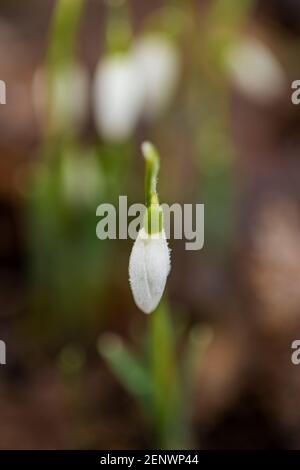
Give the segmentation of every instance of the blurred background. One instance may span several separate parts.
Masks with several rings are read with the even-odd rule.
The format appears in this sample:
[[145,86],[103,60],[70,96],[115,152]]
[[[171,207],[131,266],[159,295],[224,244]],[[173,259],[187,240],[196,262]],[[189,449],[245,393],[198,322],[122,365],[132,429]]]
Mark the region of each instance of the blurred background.
[[[300,448],[300,369],[291,363],[291,343],[300,335],[300,108],[291,103],[291,82],[300,78],[300,3],[296,0],[89,0],[2,0],[0,7],[0,79],[7,83],[6,105],[0,106],[0,337],[7,344],[7,364],[0,370],[0,449],[143,449],[150,448],[227,449]],[[153,141],[161,153],[159,192],[162,203],[205,203],[205,247],[200,251],[185,251],[185,240],[170,240],[172,267],[162,305],[149,319],[135,307],[128,281],[128,264],[132,240],[99,240],[96,236],[96,207],[103,202],[117,204],[119,195],[128,195],[128,203],[144,202],[144,165],[139,146],[144,139]]]

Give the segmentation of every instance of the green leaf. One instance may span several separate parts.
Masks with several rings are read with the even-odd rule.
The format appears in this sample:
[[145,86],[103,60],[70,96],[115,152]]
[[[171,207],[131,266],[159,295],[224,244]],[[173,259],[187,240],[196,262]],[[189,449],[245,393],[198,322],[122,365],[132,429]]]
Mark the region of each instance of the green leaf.
[[142,403],[144,405],[148,404],[148,400],[152,390],[152,385],[148,373],[139,361],[125,345],[121,338],[113,334],[105,334],[98,340],[98,351],[100,355],[106,362],[114,374],[122,384],[128,391],[130,393],[138,398]]

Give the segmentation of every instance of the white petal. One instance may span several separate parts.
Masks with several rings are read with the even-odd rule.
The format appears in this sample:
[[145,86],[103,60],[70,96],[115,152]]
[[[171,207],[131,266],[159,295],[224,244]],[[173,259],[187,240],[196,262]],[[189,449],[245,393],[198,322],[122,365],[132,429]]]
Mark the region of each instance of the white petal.
[[236,45],[229,49],[226,56],[226,62],[230,76],[235,85],[246,95],[255,100],[266,103],[271,102],[283,94],[286,86],[286,78],[284,70],[281,64],[276,56],[267,45],[255,38],[251,39],[249,38]]
[[152,235],[147,234],[143,228],[139,233],[132,250],[129,263],[129,275],[131,287],[136,304],[144,313],[151,313],[157,306],[161,298],[165,288],[166,280],[170,270],[170,255],[165,233],[164,231],[158,234]]
[[139,71],[139,75],[144,84],[144,110],[146,115],[151,118],[154,118],[162,113],[168,105],[173,95],[179,80],[180,66],[180,59],[177,49],[169,42],[158,35],[150,35],[139,40],[135,46],[133,52]]
[[113,56],[103,59],[97,67],[94,85],[94,104],[95,120],[98,131],[108,140],[122,140],[130,137],[134,131],[142,110],[143,100],[143,86],[139,77],[137,68],[130,54]]

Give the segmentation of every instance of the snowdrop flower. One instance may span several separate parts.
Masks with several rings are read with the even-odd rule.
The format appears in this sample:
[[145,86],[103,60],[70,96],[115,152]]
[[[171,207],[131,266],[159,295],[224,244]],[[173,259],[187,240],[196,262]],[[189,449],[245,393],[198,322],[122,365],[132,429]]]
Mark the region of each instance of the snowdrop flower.
[[147,163],[146,186],[146,200],[148,208],[146,212],[144,226],[140,231],[134,244],[129,261],[129,279],[134,299],[138,307],[145,313],[151,313],[158,305],[163,294],[165,288],[167,277],[170,271],[170,254],[163,225],[162,214],[162,210],[158,202],[158,197],[156,191],[156,180],[159,164],[158,156],[153,146],[148,143],[144,143],[142,148]]
[[170,257],[166,237],[164,231],[152,235],[148,234],[143,227],[139,233],[132,250],[130,258],[129,267],[130,284],[136,304],[144,313],[151,313],[157,306],[161,298],[165,288],[166,280],[170,270]]
[[138,40],[128,53],[109,55],[99,62],[95,75],[93,97],[95,121],[99,133],[107,140],[120,141],[127,139],[132,135],[140,118],[144,115],[149,118],[155,118],[164,111],[174,93],[179,77],[179,57],[176,49],[168,41],[154,35]]
[[233,82],[244,94],[257,101],[266,103],[271,102],[283,94],[286,84],[286,77],[282,66],[273,52],[261,41],[255,38],[251,39],[250,38],[245,40],[240,44],[229,49],[226,57],[226,61],[229,73]]
[[101,169],[93,153],[89,153],[83,156],[76,154],[76,151],[65,154],[61,166],[61,175],[62,189],[65,201],[77,208],[80,207],[90,207],[96,200],[97,196],[99,196],[99,190],[103,185],[103,181]]
[[88,73],[84,67],[78,64],[66,65],[55,71],[54,75],[51,79],[44,68],[39,68],[36,72],[33,81],[33,87],[32,89],[34,105],[36,110],[37,118],[46,123],[50,113],[51,126],[59,130],[63,130],[69,127],[80,127],[83,123],[87,115],[88,107],[88,90],[89,82]]
[[138,74],[136,64],[130,53],[109,56],[100,61],[96,71],[93,94],[94,100],[94,108],[95,120],[98,131],[104,138],[114,141],[118,141],[126,139],[130,137],[134,131],[140,115],[143,99],[143,85]]
[[180,66],[180,60],[178,52],[171,42],[156,34],[152,34],[137,41],[133,49],[133,54],[137,65],[139,76],[143,83],[144,87],[144,112],[147,117],[154,118],[161,114],[169,103],[174,93],[179,80]]

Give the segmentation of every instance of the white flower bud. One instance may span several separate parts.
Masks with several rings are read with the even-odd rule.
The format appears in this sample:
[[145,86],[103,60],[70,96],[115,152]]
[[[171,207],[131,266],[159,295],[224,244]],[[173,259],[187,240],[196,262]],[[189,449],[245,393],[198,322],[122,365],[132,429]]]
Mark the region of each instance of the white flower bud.
[[129,263],[129,273],[130,283],[136,305],[145,313],[151,313],[157,306],[161,298],[165,288],[166,280],[170,270],[170,254],[164,230],[151,235],[146,232],[143,227],[139,233],[132,250]]
[[138,69],[139,76],[144,86],[144,113],[149,118],[155,118],[164,112],[173,97],[175,91],[178,84],[180,73],[180,59],[178,51],[174,45],[158,35],[149,35],[137,41],[133,49],[133,53]]
[[232,47],[228,51],[226,57],[226,63],[229,73],[231,79],[237,88],[244,94],[254,100],[264,103],[269,103],[280,97],[284,92],[286,85],[286,78],[284,70],[279,60],[269,47],[257,38],[249,38]]
[[140,79],[136,65],[130,53],[122,55],[115,55],[107,57],[100,61],[97,67],[94,84],[94,104],[95,122],[99,133],[107,140],[118,141],[129,138],[134,131],[141,113],[143,98],[143,84]]

